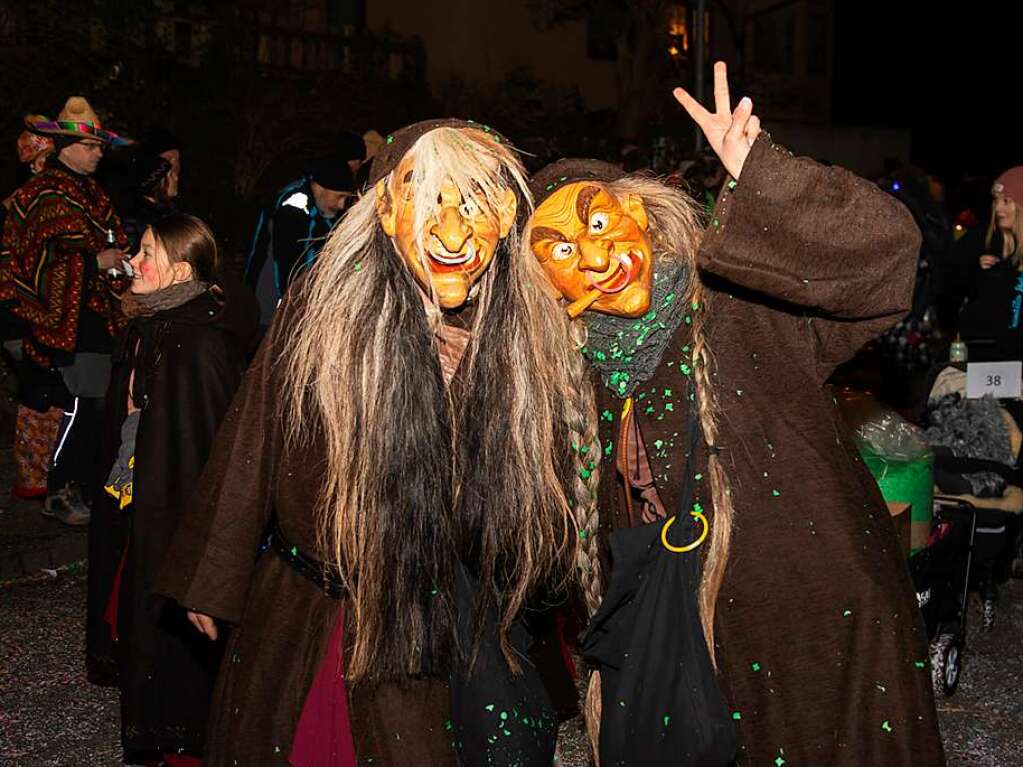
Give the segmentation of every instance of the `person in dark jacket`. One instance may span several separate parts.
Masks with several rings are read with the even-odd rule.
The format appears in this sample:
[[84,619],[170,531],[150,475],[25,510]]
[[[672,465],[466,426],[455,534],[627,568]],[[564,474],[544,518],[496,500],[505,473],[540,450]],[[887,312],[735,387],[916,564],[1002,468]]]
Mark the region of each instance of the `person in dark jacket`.
[[281,298],[299,271],[306,269],[313,263],[335,221],[347,206],[354,193],[354,177],[345,155],[320,158],[303,177],[287,185],[277,193],[272,204],[260,213],[245,267],[245,282],[256,292],[260,305],[262,325],[268,325]]
[[249,350],[257,331],[257,309],[251,293],[217,278],[217,248],[212,233],[201,220],[181,213],[155,221],[144,233],[140,250],[130,261],[135,276],[123,303],[130,322],[118,339],[107,402],[105,502],[97,504],[90,531],[88,663],[94,678],[116,666],[121,696],[122,743],[131,758],[162,758],[170,764],[181,763],[181,754],[199,757],[203,751],[208,705],[223,645],[202,640],[189,625],[183,608],[150,592],[152,581],[212,447],[214,434],[244,374]]
[[960,314],[959,329],[962,339],[967,342],[971,361],[986,361],[1023,359],[1023,259],[1023,212],[1020,207],[1023,202],[1023,166],[1017,166],[1003,173],[992,185],[992,210],[990,222],[985,233],[979,231],[968,233],[957,247],[959,267],[969,276],[963,281],[966,286],[966,303]]
[[140,250],[142,236],[151,224],[160,219],[178,211],[176,201],[178,194],[178,178],[170,161],[158,155],[139,151],[129,159],[126,171],[127,188],[118,209],[130,244],[130,252],[134,253]]

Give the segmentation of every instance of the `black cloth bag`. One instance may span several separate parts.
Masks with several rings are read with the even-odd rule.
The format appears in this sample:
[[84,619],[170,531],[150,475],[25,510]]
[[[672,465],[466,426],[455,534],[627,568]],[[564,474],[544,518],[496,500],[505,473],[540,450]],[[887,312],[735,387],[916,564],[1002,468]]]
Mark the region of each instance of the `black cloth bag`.
[[[658,520],[645,525],[614,531],[609,538],[612,568],[608,592],[582,640],[583,654],[601,673],[602,710],[599,745],[601,767],[723,767],[733,762],[736,750],[735,729],[709,657],[699,618],[698,592],[701,568],[700,548],[682,554],[670,551],[662,545],[661,530],[668,520]],[[692,539],[689,512],[693,503],[692,481],[685,483],[679,519],[669,533],[672,545],[684,545]],[[690,402],[689,455],[694,455],[699,435],[695,401]]]
[[[496,616],[492,608],[488,613],[476,661],[470,673],[456,674],[451,681],[451,710],[454,739],[461,767],[550,767],[554,759],[559,720],[539,673],[528,655],[533,637],[519,619],[513,625],[509,637],[522,669],[521,675],[513,674],[504,657],[498,639]],[[456,599],[460,637],[471,637],[478,585],[475,579],[464,567],[459,567]]]

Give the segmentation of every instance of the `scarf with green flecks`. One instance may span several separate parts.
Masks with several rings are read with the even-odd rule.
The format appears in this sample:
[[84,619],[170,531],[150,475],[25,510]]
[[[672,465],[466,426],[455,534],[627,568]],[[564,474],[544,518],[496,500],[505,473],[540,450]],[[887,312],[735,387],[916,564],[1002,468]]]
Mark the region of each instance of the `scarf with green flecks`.
[[692,319],[686,299],[690,271],[682,264],[668,263],[659,269],[655,266],[651,294],[650,310],[640,318],[617,317],[597,312],[587,312],[581,315],[587,329],[587,342],[582,351],[594,368],[600,373],[603,384],[617,396],[623,399],[630,397],[637,387],[652,377],[674,333],[683,321],[691,325]]

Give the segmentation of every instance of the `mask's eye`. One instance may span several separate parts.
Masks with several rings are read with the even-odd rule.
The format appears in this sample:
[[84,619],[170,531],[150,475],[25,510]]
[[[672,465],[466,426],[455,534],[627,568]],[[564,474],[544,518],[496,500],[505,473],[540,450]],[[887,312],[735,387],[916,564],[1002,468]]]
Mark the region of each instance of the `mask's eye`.
[[470,200],[466,200],[459,207],[459,213],[466,218],[474,218],[480,214],[480,207]]
[[598,235],[605,232],[609,223],[609,218],[607,213],[601,212],[596,212],[590,217],[589,229],[591,234]]
[[555,245],[551,253],[553,260],[558,261],[562,261],[571,257],[575,252],[575,245],[572,243],[562,242]]

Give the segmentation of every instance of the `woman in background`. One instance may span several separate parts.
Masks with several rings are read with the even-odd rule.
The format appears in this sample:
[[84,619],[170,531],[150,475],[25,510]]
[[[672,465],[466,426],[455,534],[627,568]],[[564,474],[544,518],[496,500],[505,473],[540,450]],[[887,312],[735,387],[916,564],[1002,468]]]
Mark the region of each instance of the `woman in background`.
[[967,303],[961,311],[959,333],[968,346],[971,361],[984,361],[1023,359],[1023,276],[1020,269],[1023,263],[1023,212],[1023,165],[1010,169],[997,178],[992,187],[992,214],[981,248],[978,238],[964,237],[960,244],[960,263],[973,271],[968,283]]

